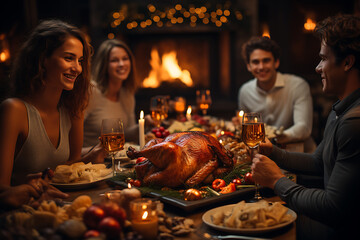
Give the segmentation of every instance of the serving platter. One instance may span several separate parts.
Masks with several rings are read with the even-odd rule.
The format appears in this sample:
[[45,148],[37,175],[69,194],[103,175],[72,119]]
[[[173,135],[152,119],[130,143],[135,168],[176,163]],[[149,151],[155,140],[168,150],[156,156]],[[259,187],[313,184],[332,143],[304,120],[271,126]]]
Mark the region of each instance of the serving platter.
[[295,221],[297,217],[297,215],[293,210],[289,209],[288,210],[287,214],[289,214],[291,218],[287,221],[273,226],[258,228],[234,228],[217,225],[212,222],[211,216],[217,212],[225,212],[232,209],[236,204],[229,204],[231,205],[227,205],[211,209],[204,213],[202,217],[203,222],[210,227],[220,231],[229,233],[238,234],[257,234],[264,233],[276,230],[284,227],[289,225]]
[[[235,191],[235,192],[224,194],[217,196],[211,196],[198,200],[190,201],[186,201],[182,199],[175,197],[169,196],[162,192],[158,190],[154,191],[148,191],[144,192],[140,186],[139,190],[143,193],[142,194],[152,198],[156,198],[165,203],[176,207],[188,212],[207,206],[214,204],[222,203],[227,201],[236,199],[236,201],[240,201],[246,199],[254,193],[255,189],[254,187],[241,189]],[[113,178],[108,180],[108,181],[112,183],[120,186],[124,188],[128,188],[128,184],[126,182],[117,180]]]

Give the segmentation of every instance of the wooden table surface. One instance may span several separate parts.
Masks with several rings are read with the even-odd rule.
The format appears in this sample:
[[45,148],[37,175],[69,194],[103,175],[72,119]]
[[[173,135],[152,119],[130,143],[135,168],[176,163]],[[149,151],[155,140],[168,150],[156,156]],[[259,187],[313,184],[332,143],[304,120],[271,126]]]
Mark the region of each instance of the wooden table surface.
[[[192,219],[195,223],[196,231],[190,235],[183,237],[175,238],[180,240],[183,239],[206,239],[202,237],[204,233],[208,233],[212,235],[227,235],[226,233],[217,231],[207,226],[202,220],[202,215],[208,210],[215,206],[210,206],[207,208],[202,208],[198,210],[188,213],[178,208],[164,204],[164,209],[167,215],[172,216],[181,216]],[[82,190],[74,191],[66,191],[70,196],[69,200],[72,201],[77,197],[81,195],[88,195],[92,198],[93,202],[99,202],[101,199],[101,194],[114,189],[114,188],[109,185],[105,182],[103,182],[98,185],[92,188]],[[278,240],[296,240],[296,222],[286,227],[267,233],[259,235],[256,235],[256,237],[266,238]],[[266,198],[266,200],[271,201],[281,201],[277,196],[271,196]],[[225,205],[235,203],[240,201],[243,199],[234,199],[234,202],[227,202],[222,205]]]

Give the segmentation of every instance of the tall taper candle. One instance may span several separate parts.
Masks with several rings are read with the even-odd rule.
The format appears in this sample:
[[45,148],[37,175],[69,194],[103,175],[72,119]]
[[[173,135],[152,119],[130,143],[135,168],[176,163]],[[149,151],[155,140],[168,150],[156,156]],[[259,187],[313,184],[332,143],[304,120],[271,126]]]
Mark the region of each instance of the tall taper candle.
[[145,135],[144,130],[145,132],[144,127],[145,121],[144,117],[144,113],[141,109],[139,123],[139,141],[140,149],[142,149],[145,144]]

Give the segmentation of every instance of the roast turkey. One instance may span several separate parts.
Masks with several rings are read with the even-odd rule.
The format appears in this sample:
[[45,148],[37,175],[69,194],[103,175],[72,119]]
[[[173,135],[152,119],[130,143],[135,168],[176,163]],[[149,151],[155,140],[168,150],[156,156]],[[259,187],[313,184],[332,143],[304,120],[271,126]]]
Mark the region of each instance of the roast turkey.
[[185,132],[175,133],[170,135],[164,139],[154,139],[150,141],[139,151],[129,146],[127,153],[128,157],[132,159],[140,157],[145,157],[149,159],[135,165],[135,169],[138,179],[141,180],[143,185],[149,185],[173,187],[184,186],[192,187],[204,183],[209,182],[217,176],[231,170],[234,165],[234,161],[230,153],[226,151],[224,147],[212,136],[205,132]]

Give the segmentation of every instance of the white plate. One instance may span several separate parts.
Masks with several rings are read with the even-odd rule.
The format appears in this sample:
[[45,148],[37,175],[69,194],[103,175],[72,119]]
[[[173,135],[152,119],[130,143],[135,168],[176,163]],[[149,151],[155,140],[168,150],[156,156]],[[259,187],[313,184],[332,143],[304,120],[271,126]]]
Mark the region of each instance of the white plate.
[[211,227],[220,231],[237,234],[235,233],[250,234],[254,234],[263,233],[271,231],[282,228],[292,223],[296,220],[297,216],[297,215],[293,210],[289,209],[288,210],[287,214],[290,214],[291,218],[289,221],[269,227],[259,228],[233,228],[216,225],[212,223],[211,217],[215,212],[222,211],[227,211],[233,208],[236,204],[230,204],[232,205],[227,205],[219,207],[209,210],[203,214],[202,219],[205,224]]
[[110,173],[102,178],[97,179],[91,182],[85,182],[67,183],[56,183],[50,182],[50,184],[60,189],[65,190],[77,190],[89,188],[95,186],[103,181],[112,177],[113,177],[113,172]]

